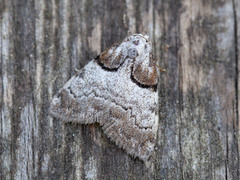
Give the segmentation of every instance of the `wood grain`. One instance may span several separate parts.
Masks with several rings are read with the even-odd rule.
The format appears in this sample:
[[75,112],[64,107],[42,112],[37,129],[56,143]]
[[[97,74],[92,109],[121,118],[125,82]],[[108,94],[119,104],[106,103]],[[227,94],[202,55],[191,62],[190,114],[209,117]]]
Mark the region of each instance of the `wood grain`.
[[[37,0],[16,1],[0,0],[0,106],[1,110],[0,123],[0,179],[240,179],[240,172],[239,154],[240,142],[239,129],[240,125],[239,116],[240,109],[239,100],[240,65],[239,61],[240,53],[240,0],[198,0],[194,1],[188,0],[177,1],[173,0],[139,0],[114,1],[108,0],[63,0],[57,1]],[[132,158],[120,149],[105,136],[98,124],[85,126],[62,123],[59,119],[54,119],[49,115],[48,110],[52,97],[70,77],[75,74],[75,69],[79,69],[105,49],[122,39],[130,33],[137,33],[148,34],[153,43],[154,55],[159,65],[167,70],[159,76],[160,83],[159,92],[160,122],[156,150],[152,158],[145,164],[140,160]]]

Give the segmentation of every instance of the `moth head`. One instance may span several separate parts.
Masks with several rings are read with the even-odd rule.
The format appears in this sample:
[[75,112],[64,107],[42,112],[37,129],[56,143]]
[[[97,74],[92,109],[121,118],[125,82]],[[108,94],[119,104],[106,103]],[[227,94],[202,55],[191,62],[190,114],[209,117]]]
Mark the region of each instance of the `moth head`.
[[154,86],[158,84],[157,71],[155,64],[154,66],[151,43],[148,36],[145,36],[141,34],[134,34],[132,35],[127,37],[120,43],[115,44],[111,47],[103,52],[98,56],[98,62],[104,66],[106,68],[110,70],[115,70],[119,68],[124,62],[126,58],[132,59],[133,61],[132,73],[132,77],[139,83],[143,85],[152,86]]
[[130,39],[131,43],[133,44],[133,48],[136,49],[138,55],[135,58],[133,64],[132,73],[132,77],[139,83],[146,86],[153,86],[157,85],[158,81],[157,73],[157,69],[153,58],[152,48],[151,43],[148,36],[144,36],[140,34],[136,34],[138,35],[132,35]]

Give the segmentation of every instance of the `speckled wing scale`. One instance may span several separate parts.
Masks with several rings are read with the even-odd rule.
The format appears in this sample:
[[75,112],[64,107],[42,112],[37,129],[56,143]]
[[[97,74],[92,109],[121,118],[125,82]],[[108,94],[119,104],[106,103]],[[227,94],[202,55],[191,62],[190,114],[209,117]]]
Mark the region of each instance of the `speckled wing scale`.
[[102,127],[105,134],[120,147],[126,150],[126,152],[145,161],[147,160],[154,150],[158,125],[158,94],[156,90],[158,80],[156,67],[152,65],[152,49],[148,37],[140,34],[135,34],[126,38],[120,43],[115,45],[103,52],[95,59],[91,61],[64,85],[64,86],[54,97],[51,104],[50,111],[53,116],[63,119],[66,122],[73,122],[86,124],[98,122]]

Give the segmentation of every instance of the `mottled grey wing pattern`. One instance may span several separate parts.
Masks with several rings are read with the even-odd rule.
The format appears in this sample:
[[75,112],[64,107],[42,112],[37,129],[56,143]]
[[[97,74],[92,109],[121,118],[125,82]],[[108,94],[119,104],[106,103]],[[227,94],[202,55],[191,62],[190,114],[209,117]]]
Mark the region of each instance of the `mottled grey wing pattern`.
[[[102,127],[105,134],[120,147],[124,149],[130,154],[143,160],[147,160],[154,150],[158,124],[158,117],[157,113],[158,109],[158,96],[154,85],[158,84],[153,79],[151,83],[143,84],[149,78],[157,78],[154,76],[155,72],[150,64],[151,58],[151,46],[149,49],[149,43],[143,35],[132,35],[124,40],[121,44],[113,48],[113,50],[109,49],[110,52],[104,52],[104,56],[100,55],[97,59],[93,60],[80,70],[78,74],[69,80],[53,99],[50,109],[51,114],[62,119],[66,122],[73,122],[87,124],[98,122]],[[145,75],[138,75],[138,78],[134,78],[137,73],[133,65],[144,66],[139,68],[139,73],[145,73]],[[115,63],[116,58],[121,60],[121,62]],[[102,60],[105,56],[109,59]]]

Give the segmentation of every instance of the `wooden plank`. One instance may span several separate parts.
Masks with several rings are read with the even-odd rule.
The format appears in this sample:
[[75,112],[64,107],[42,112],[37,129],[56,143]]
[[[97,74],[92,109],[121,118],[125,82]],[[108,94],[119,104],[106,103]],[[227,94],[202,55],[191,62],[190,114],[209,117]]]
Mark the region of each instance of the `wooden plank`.
[[159,150],[161,154],[158,167],[159,177],[171,179],[175,177],[179,179],[225,179],[225,177],[232,179],[238,179],[237,155],[237,149],[234,145],[238,137],[234,135],[234,130],[232,125],[236,122],[236,90],[235,85],[236,69],[235,71],[236,60],[234,54],[234,27],[233,6],[232,1],[221,2],[209,1],[182,1],[178,3],[171,1],[161,4],[163,10],[159,10],[161,19],[165,20],[163,29],[165,29],[165,41],[163,47],[169,46],[168,51],[163,53],[167,66],[166,68],[168,73],[164,76],[163,104],[162,130],[160,136],[161,142]]
[[[10,1],[2,0],[0,4],[0,98],[1,115],[0,122],[0,179],[156,179],[239,179],[239,142],[239,69],[240,15],[238,11],[240,4],[238,0],[211,1],[191,0],[176,1],[132,0],[121,1],[75,0],[50,1],[44,0]],[[75,68],[80,69],[103,50],[128,35],[130,33],[141,33],[149,35],[153,45],[154,55],[160,67],[166,68],[166,72],[160,74],[159,92],[160,122],[156,150],[149,162],[145,163],[138,159],[134,159],[120,149],[106,137],[98,124],[91,125],[65,124],[49,115],[48,110],[52,97],[75,72]]]
[[0,102],[1,112],[0,110],[1,116],[0,127],[0,152],[1,156],[0,161],[0,178],[4,178],[9,179],[11,178],[11,167],[12,163],[11,148],[12,124],[12,112],[14,87],[13,70],[14,66],[12,62],[11,52],[13,51],[12,36],[13,32],[12,31],[12,15],[10,3],[6,1],[1,2],[0,19],[0,24],[1,22],[0,29],[1,27],[0,34],[0,62],[1,66],[0,73]]

